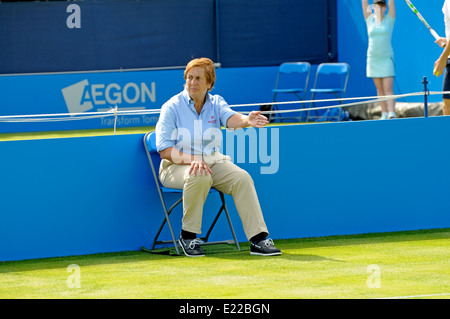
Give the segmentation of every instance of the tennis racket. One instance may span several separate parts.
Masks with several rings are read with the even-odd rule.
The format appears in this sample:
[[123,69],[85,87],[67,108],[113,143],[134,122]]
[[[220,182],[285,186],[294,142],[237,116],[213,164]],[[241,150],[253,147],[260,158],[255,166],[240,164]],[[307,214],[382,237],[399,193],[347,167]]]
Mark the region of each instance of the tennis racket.
[[430,26],[420,13],[411,2],[410,0],[405,0],[408,5],[413,12],[414,12],[421,22],[425,25],[436,40],[437,40],[440,38],[439,36]]

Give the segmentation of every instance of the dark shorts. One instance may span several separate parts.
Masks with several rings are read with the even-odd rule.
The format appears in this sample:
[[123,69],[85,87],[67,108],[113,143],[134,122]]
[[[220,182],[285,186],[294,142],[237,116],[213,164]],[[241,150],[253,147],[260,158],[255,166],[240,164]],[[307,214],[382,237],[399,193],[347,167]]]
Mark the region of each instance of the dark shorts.
[[[450,59],[448,59],[444,74],[443,87],[443,91],[450,91]],[[450,94],[443,94],[443,98],[446,99],[450,99]]]

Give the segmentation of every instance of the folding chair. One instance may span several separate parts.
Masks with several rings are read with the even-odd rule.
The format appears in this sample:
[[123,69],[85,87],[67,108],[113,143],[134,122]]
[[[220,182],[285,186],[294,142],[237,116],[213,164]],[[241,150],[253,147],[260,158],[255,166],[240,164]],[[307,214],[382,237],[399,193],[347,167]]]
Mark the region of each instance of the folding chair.
[[[275,88],[271,91],[274,93],[273,98],[273,102],[276,102],[276,98],[278,94],[293,94],[300,100],[304,100],[309,80],[310,73],[311,67],[310,63],[306,62],[287,62],[281,64],[278,71]],[[272,108],[278,110],[278,107],[275,103]],[[299,119],[301,121],[303,112],[300,115]],[[280,120],[284,119],[280,114]],[[269,119],[271,119],[270,117],[275,115],[270,114]]]
[[[310,92],[312,93],[311,100],[314,100],[316,94],[332,94],[338,98],[344,98],[346,91],[350,70],[350,65],[347,63],[323,63],[318,66],[316,73],[314,85]],[[327,110],[324,116],[325,120],[328,120],[330,109]],[[338,119],[341,119],[342,108],[339,108],[339,112]],[[309,121],[310,116],[310,112],[308,110],[307,121]],[[311,102],[311,106],[315,106],[315,102]],[[316,109],[316,114],[318,117],[318,113]],[[339,104],[343,104],[342,100]]]
[[[156,235],[155,235],[151,249],[154,250],[156,245],[171,243],[174,244],[177,254],[181,254],[180,253],[169,216],[175,207],[179,205],[182,201],[182,196],[183,190],[163,187],[159,179],[159,166],[161,161],[160,156],[156,149],[156,132],[147,132],[143,138],[145,149],[147,154],[158,192],[165,216],[161,225]],[[211,187],[209,194],[218,193],[221,200],[221,206],[216,216],[204,237],[200,238],[204,243],[202,245],[207,244],[230,243],[234,242],[234,243],[239,251],[240,249],[231,220],[225,201],[224,194],[216,189]],[[209,236],[222,212],[224,210],[234,240],[208,242]],[[180,198],[168,209],[163,195],[168,193],[175,193],[180,195]],[[166,222],[167,222],[172,239],[173,240],[159,241],[158,238]]]

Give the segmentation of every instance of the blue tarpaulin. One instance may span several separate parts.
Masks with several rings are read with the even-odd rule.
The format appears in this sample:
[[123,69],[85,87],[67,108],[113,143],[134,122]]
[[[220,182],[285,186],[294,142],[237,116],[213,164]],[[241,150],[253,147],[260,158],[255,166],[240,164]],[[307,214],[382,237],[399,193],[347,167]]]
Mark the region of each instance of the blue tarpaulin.
[[64,1],[0,3],[0,74],[13,73],[56,72],[182,66],[192,58],[206,56],[226,67],[236,67],[278,65],[283,62],[304,60],[316,63],[328,61],[336,56],[335,47],[336,37],[328,37],[336,30],[336,0],[245,0],[144,0],[138,1],[124,0],[106,1],[93,1],[71,2]]

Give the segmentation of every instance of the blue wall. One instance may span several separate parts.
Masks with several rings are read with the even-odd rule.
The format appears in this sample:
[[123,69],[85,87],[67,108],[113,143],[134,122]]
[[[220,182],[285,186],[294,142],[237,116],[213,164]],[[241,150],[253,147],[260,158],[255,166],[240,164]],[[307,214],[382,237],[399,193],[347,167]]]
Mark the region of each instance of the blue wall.
[[[450,117],[386,120],[274,127],[270,128],[275,144],[279,146],[277,174],[262,174],[261,169],[268,166],[258,146],[258,162],[252,163],[249,159],[239,164],[253,176],[272,239],[450,227],[450,205],[448,201],[450,174],[446,167],[450,152],[447,136]],[[142,134],[136,135],[0,142],[2,181],[0,185],[0,260],[10,260],[131,250],[150,245],[152,236],[161,222],[162,211],[142,143]],[[239,240],[246,240],[232,200],[228,195],[227,200]],[[228,239],[230,235],[223,217],[213,239]],[[208,199],[206,211],[215,211],[218,207],[213,199]],[[182,213],[178,210],[173,219],[179,221]],[[205,226],[212,214],[205,213]],[[179,222],[175,222],[175,232],[179,232]],[[162,236],[169,239],[166,231]]]
[[[306,59],[311,62],[324,62],[336,56],[335,38],[328,38],[329,32],[336,32],[336,0],[285,0],[281,2],[277,0],[129,0],[90,0],[73,3],[65,1],[11,3],[0,3],[0,73],[17,73],[79,71],[108,69],[174,66],[184,66],[191,58],[206,56],[226,67],[233,67],[278,65],[286,60]],[[297,32],[309,28],[314,29],[314,36],[307,32]]]
[[[183,70],[138,71],[83,73],[42,74],[28,75],[0,75],[0,116],[36,114],[60,114],[89,112],[92,117],[93,112],[109,110],[117,105],[119,111],[146,109],[147,110],[159,110],[163,104],[174,95],[182,91],[184,86]],[[230,105],[235,104],[262,103],[272,101],[271,91],[275,84],[278,67],[250,67],[246,68],[217,68],[217,80],[212,93],[222,95]],[[0,117],[0,133],[15,132],[88,129],[93,128],[112,128],[114,124],[114,118],[112,112],[110,117],[85,120],[75,120],[56,122],[3,122]],[[160,114],[156,114],[119,116],[118,127],[154,126]],[[240,111],[251,110],[247,107],[237,109]]]
[[[114,107],[116,103],[105,103],[106,88],[113,83],[117,85],[123,90],[129,82],[139,87],[144,83],[154,95],[154,101],[146,96],[143,103],[140,99],[133,103],[127,103],[124,99],[118,104],[119,110],[143,107],[147,109],[159,109],[166,100],[181,90],[183,85],[182,70],[167,70],[163,71],[141,71],[63,74],[9,75],[0,75],[0,115],[44,114],[67,113],[68,107],[62,93],[62,89],[86,80],[88,89],[92,89],[92,85],[104,85],[95,91],[100,94],[100,103],[92,102],[91,112]],[[397,19],[394,31],[393,42],[397,74],[394,88],[396,94],[422,92],[422,77],[427,75],[430,91],[442,91],[442,78],[437,78],[432,75],[432,67],[442,50],[434,43],[434,39],[403,1],[397,1]],[[375,96],[376,92],[372,81],[365,76],[366,63],[367,35],[360,1],[341,0],[337,2],[337,29],[338,61],[347,62],[352,66],[347,93],[348,97]],[[271,89],[275,86],[277,65],[257,67],[223,68],[217,69],[217,81],[213,93],[222,95],[230,104],[253,103],[266,103],[272,100]],[[80,121],[41,123],[0,123],[0,132],[17,132],[51,130],[66,130],[96,128],[113,128],[112,116],[107,121],[100,119]],[[415,5],[440,35],[444,35],[444,28],[441,1],[416,0]],[[157,116],[135,116],[118,122],[118,127],[154,125]],[[411,102],[423,102],[423,96],[400,100]],[[429,101],[442,101],[441,95],[431,95]],[[129,97],[134,97],[135,92],[132,86],[128,91]],[[315,64],[311,74],[310,87],[314,81]],[[1,3],[0,12],[5,5],[31,5],[29,4],[11,4]],[[312,34],[309,29],[302,29],[299,33]],[[40,3],[35,5],[46,7],[48,3]],[[297,105],[280,108],[297,108]],[[116,89],[109,92],[117,93]],[[6,60],[0,59],[4,64]],[[151,84],[155,85],[154,91]]]
[[[450,152],[447,136],[450,119],[446,117],[389,120],[279,127],[279,171],[273,175],[261,174],[262,163],[240,163],[254,178],[272,238],[286,238],[444,227],[450,227],[448,196],[450,175],[444,168]],[[2,170],[2,182],[0,186],[0,260],[11,260],[139,249],[143,245],[149,245],[162,215],[142,143],[142,135],[0,142],[0,166]],[[35,114],[68,112],[61,89],[85,80],[92,84],[104,85],[100,92],[113,82],[123,88],[129,83],[155,85],[155,101],[146,98],[144,105],[137,103],[124,103],[118,107],[134,107],[159,108],[164,101],[181,90],[183,82],[181,69],[168,71],[62,74],[0,77],[0,98],[1,114]],[[393,40],[397,72],[395,93],[421,92],[422,76],[428,76],[431,91],[441,91],[442,80],[432,76],[432,68],[441,51],[427,30],[402,1],[397,1],[397,19]],[[352,68],[347,96],[375,96],[373,82],[365,77],[367,39],[360,1],[340,0],[338,4],[338,59],[351,64]],[[270,92],[275,82],[277,66],[218,69],[218,79],[214,93],[223,95],[230,104],[269,102],[272,97]],[[112,127],[112,123],[104,125],[97,119],[82,123],[77,121],[35,125],[31,123],[0,123],[0,132],[83,128],[92,127]],[[444,35],[441,1],[416,0],[414,4],[439,34]],[[240,241],[245,240],[232,200],[227,198]],[[215,237],[230,237],[223,219]],[[93,111],[110,105],[93,103]],[[212,199],[207,205],[207,210],[216,209]],[[441,96],[432,96],[430,100],[441,100]]]

